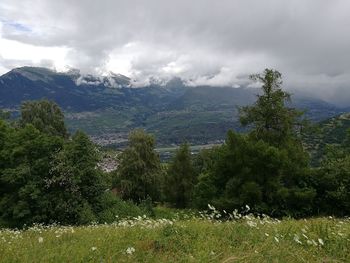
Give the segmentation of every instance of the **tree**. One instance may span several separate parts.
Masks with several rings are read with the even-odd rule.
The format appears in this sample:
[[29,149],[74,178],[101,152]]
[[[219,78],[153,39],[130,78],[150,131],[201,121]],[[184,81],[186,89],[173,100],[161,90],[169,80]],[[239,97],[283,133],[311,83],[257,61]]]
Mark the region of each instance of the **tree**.
[[282,90],[282,76],[280,72],[270,69],[265,69],[264,74],[259,74],[251,75],[250,78],[255,81],[262,83],[262,94],[257,96],[257,100],[253,106],[246,106],[239,109],[240,117],[240,121],[243,126],[251,125],[253,128],[250,133],[251,137],[256,140],[262,140],[277,147],[282,147],[291,140],[295,140],[297,136],[296,132],[303,124],[300,119],[302,112],[296,110],[296,109],[287,107],[286,103],[290,101],[290,94]]
[[302,113],[286,106],[290,99],[290,95],[281,89],[282,84],[281,75],[278,71],[267,69],[263,73],[251,76],[252,80],[262,82],[262,91],[254,105],[240,108],[240,120],[243,125],[248,125],[251,129],[247,135],[241,135],[229,130],[225,143],[212,155],[212,162],[205,162],[211,167],[199,176],[199,181],[195,188],[195,203],[201,207],[206,201],[221,209],[232,209],[239,208],[247,204],[253,207],[254,211],[267,213],[276,216],[289,215],[302,216],[311,212],[314,198],[316,194],[314,189],[308,185],[309,177],[308,155],[303,149],[298,129],[303,126]]
[[326,155],[319,169],[315,169],[313,176],[313,184],[317,191],[317,195],[316,202],[317,212],[326,213],[334,215],[345,216],[350,214],[350,140],[350,131],[348,131],[348,135],[342,143],[341,145],[328,145],[326,149]]
[[257,142],[250,139],[246,136],[229,131],[225,143],[218,153],[219,155],[211,172],[211,181],[218,191],[216,196],[211,203],[222,209],[233,209],[240,208],[248,204],[256,211],[270,213],[276,205],[277,192],[281,185],[280,181],[286,156],[277,148],[261,140]]
[[134,130],[129,135],[129,139],[128,146],[120,156],[120,161],[117,172],[117,187],[120,189],[121,195],[124,199],[130,199],[137,203],[147,199],[149,196],[153,200],[158,200],[160,195],[158,187],[160,180],[160,161],[158,153],[154,149],[155,145],[155,141],[153,136],[146,133],[142,130]]
[[51,201],[51,205],[52,217],[57,218],[60,222],[69,223],[86,223],[97,220],[95,217],[96,213],[100,212],[98,208],[100,198],[109,187],[103,173],[98,169],[96,169],[99,158],[96,147],[90,140],[87,135],[80,131],[73,135],[72,140],[66,143],[61,151],[55,155],[50,172],[49,177],[46,181],[46,185],[47,192]]
[[66,138],[68,137],[67,129],[66,129],[64,121],[64,116],[61,110],[58,105],[54,102],[46,100],[39,101],[28,101],[23,103],[21,107],[21,116],[20,123],[23,128],[27,124],[31,124],[37,129],[42,132],[46,133],[50,135],[59,136]]
[[256,103],[253,105],[240,108],[240,119],[242,126],[250,125],[252,129],[249,133],[250,139],[254,141],[263,141],[283,151],[286,156],[283,166],[281,181],[282,181],[283,187],[280,192],[281,196],[281,205],[285,206],[285,210],[289,210],[293,209],[296,212],[302,210],[310,210],[312,205],[312,200],[315,195],[315,191],[307,186],[309,171],[309,158],[308,154],[303,147],[300,134],[307,123],[305,119],[302,118],[303,112],[287,106],[290,101],[290,94],[282,90],[282,76],[278,71],[266,68],[263,74],[252,75],[250,79],[262,83],[262,94],[258,96]]
[[190,149],[189,145],[185,143],[181,145],[179,149],[177,150],[173,159],[169,167],[167,174],[167,188],[166,186],[167,199],[174,204],[177,208],[183,208],[188,207],[192,200],[193,190],[196,178],[195,173],[192,162]]
[[61,137],[52,137],[40,132],[31,125],[26,125],[24,128],[16,129],[0,125],[2,131],[0,136],[4,136],[4,140],[0,150],[0,219],[3,225],[11,227],[38,222],[49,222],[48,213],[51,200],[48,199],[45,190],[45,182],[49,175],[52,161],[56,152],[60,151],[64,142]]

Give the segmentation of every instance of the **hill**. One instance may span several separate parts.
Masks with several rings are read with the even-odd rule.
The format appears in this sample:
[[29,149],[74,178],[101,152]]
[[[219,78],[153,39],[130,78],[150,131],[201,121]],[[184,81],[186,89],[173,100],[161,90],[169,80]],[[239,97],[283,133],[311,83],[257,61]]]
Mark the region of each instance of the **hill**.
[[316,130],[311,133],[307,134],[304,139],[305,143],[311,154],[313,164],[319,164],[321,157],[325,154],[326,145],[338,145],[342,143],[346,139],[347,133],[350,128],[350,113],[344,113],[320,122],[316,126]]
[[[135,88],[132,81],[128,77],[118,74],[110,73],[104,76],[83,75],[77,70],[72,70],[65,73],[56,72],[45,68],[23,67],[12,70],[0,77],[0,107],[16,111],[23,100],[35,100],[43,98],[47,98],[56,102],[64,109],[68,126],[71,132],[78,129],[82,129],[92,136],[96,142],[106,145],[121,144],[125,142],[129,130],[136,128],[143,128],[156,135],[160,145],[171,145],[187,141],[193,144],[217,143],[223,140],[228,129],[242,130],[237,120],[237,106],[249,105],[255,101],[257,90],[248,88],[216,87],[207,86],[193,87],[188,87],[180,79],[175,78],[163,85],[154,83],[144,87]],[[307,110],[308,117],[315,121],[321,121],[344,112],[344,110],[320,100],[305,97],[295,94],[292,106]]]

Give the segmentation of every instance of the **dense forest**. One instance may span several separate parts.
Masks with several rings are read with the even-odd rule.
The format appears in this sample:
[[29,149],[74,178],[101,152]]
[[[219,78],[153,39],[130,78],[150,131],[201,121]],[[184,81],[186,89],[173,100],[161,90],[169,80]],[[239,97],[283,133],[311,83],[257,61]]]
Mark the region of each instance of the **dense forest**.
[[282,89],[282,75],[277,71],[267,68],[263,73],[251,76],[252,80],[262,83],[262,91],[253,105],[239,108],[240,123],[250,132],[243,134],[229,130],[224,144],[192,155],[188,144],[184,142],[176,152],[172,160],[164,164],[155,150],[155,137],[142,130],[132,130],[129,135],[128,145],[118,157],[118,168],[111,173],[103,172],[98,165],[102,154],[101,149],[94,144],[84,132],[80,131],[73,134],[68,134],[62,111],[54,102],[45,100],[24,102],[21,107],[21,117],[17,120],[12,120],[6,112],[0,112],[0,227],[21,227],[35,223],[85,224],[93,222],[114,222],[116,215],[123,217],[145,214],[152,216],[152,206],[161,205],[179,208],[204,209],[210,204],[223,211],[239,210],[248,205],[255,214],[267,214],[274,217],[292,216],[297,218],[319,215],[345,216],[350,214],[350,135],[335,146],[324,146],[324,154],[317,166],[311,166],[309,154],[302,142],[303,135],[308,129],[308,123],[302,112],[290,106],[290,95]]

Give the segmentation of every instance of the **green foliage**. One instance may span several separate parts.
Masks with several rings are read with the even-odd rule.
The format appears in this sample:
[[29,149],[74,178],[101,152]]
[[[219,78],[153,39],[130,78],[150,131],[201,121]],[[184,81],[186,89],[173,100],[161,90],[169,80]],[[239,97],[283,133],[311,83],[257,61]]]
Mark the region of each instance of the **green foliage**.
[[[110,190],[111,186],[109,177],[98,168],[99,154],[96,148],[87,135],[79,131],[74,134],[71,139],[67,140],[64,135],[45,122],[41,122],[42,113],[47,117],[43,111],[42,105],[47,105],[46,101],[32,104],[25,104],[22,116],[25,120],[29,116],[40,116],[39,120],[33,117],[33,123],[25,123],[22,118],[21,126],[13,127],[1,119],[0,122],[0,226],[11,227],[21,227],[35,223],[43,223],[47,224],[57,222],[64,224],[85,224],[95,221],[113,222],[117,215],[122,216],[140,214],[144,211],[130,203],[124,202],[111,194]],[[60,115],[60,110],[55,108],[55,114]],[[33,125],[41,123],[37,128]]]
[[188,144],[182,144],[178,150],[177,150],[173,159],[169,166],[167,173],[166,188],[167,196],[168,201],[172,203],[179,208],[184,208],[189,206],[192,199],[193,189],[195,182],[196,178],[194,168],[192,162],[191,153],[190,148]]
[[8,120],[10,117],[10,112],[6,111],[4,111],[0,109],[0,120]]
[[258,96],[257,101],[251,106],[247,106],[240,108],[240,121],[243,126],[252,125],[253,129],[250,133],[251,137],[257,140],[262,140],[270,144],[278,147],[282,147],[292,139],[296,139],[296,131],[302,124],[299,119],[302,114],[303,113],[291,108],[286,107],[286,102],[290,102],[290,94],[282,90],[282,82],[281,73],[275,70],[269,69],[265,69],[263,74],[252,75],[251,79],[260,83],[262,83],[262,94]]
[[118,197],[110,192],[106,192],[101,195],[97,201],[98,206],[97,207],[97,215],[99,222],[106,223],[111,223],[123,218],[136,217],[142,215],[147,214],[146,211],[137,206],[130,201],[123,201]]
[[[227,209],[240,208],[247,204],[262,212],[267,212],[265,207],[273,207],[275,204],[277,189],[282,185],[280,184],[283,168],[283,164],[286,158],[283,152],[272,146],[262,141],[251,141],[248,137],[240,135],[230,131],[226,142],[219,151],[219,158],[217,158],[212,170],[209,174],[211,179],[206,176],[202,176],[199,181],[204,187],[204,185],[213,193],[217,193],[211,203],[222,209]],[[197,193],[199,193],[199,186],[197,186]],[[209,187],[212,183],[214,187]],[[220,189],[220,191],[215,191],[215,189]]]
[[314,186],[317,190],[317,207],[320,213],[344,216],[350,214],[350,149],[349,145],[350,133],[348,135],[340,146],[328,146],[326,152],[327,154],[319,169],[315,169],[313,180]]
[[64,116],[59,107],[56,103],[51,101],[45,100],[39,101],[28,101],[23,103],[21,107],[21,116],[20,123],[23,128],[27,124],[31,124],[37,129],[42,132],[46,133],[50,135],[59,136],[66,138],[69,137],[64,123]]
[[27,125],[23,128],[19,129],[14,129],[3,123],[1,125],[1,135],[4,139],[0,152],[0,201],[1,221],[5,222],[9,226],[19,226],[36,222],[46,222],[49,211],[50,202],[47,198],[45,191],[45,183],[50,173],[50,163],[53,161],[55,153],[61,149],[63,145],[62,139],[58,137],[51,137],[45,134],[41,133],[31,125]]
[[62,150],[55,155],[50,172],[50,178],[46,180],[46,188],[51,201],[51,209],[52,215],[55,215],[58,220],[63,223],[86,223],[97,220],[93,215],[98,209],[100,197],[108,188],[107,181],[102,172],[96,168],[98,158],[95,146],[83,132],[77,132],[72,138],[72,140],[67,142]]
[[120,161],[117,173],[117,186],[120,190],[123,199],[130,199],[138,203],[149,197],[154,201],[159,200],[160,196],[159,186],[161,181],[160,177],[161,173],[159,155],[154,151],[155,141],[153,137],[142,130],[133,130],[129,136],[129,145],[120,156]]
[[348,137],[348,132],[350,128],[350,113],[345,113],[329,119],[325,121],[320,122],[315,125],[316,131],[306,132],[303,136],[303,141],[308,151],[310,152],[311,156],[312,165],[315,167],[320,166],[323,160],[329,153],[329,145],[337,146],[341,145],[345,147],[344,142]]
[[303,149],[298,130],[305,124],[301,119],[302,113],[292,108],[288,108],[286,104],[290,99],[290,95],[282,90],[281,74],[276,70],[266,69],[263,74],[253,75],[252,79],[262,83],[262,92],[254,105],[240,108],[240,119],[242,124],[250,126],[251,130],[247,135],[240,135],[230,131],[227,136],[225,144],[217,150],[213,152],[211,160],[203,162],[203,166],[207,166],[199,178],[195,190],[194,203],[199,207],[204,207],[206,202],[212,204],[221,209],[238,209],[248,204],[255,212],[261,212],[276,216],[288,215],[297,216],[303,216],[311,213],[316,192],[308,183],[309,177],[308,155]]

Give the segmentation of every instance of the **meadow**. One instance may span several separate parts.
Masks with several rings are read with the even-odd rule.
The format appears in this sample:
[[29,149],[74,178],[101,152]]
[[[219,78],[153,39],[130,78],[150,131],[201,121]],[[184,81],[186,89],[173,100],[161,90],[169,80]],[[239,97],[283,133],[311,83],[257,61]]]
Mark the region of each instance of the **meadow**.
[[309,262],[350,262],[350,218],[337,219],[331,217],[295,220],[291,219],[277,220],[264,216],[243,215],[236,213],[220,213],[213,209],[208,213],[184,214],[177,214],[171,217],[154,219],[143,216],[118,220],[111,224],[93,224],[78,227],[53,225],[48,226],[36,225],[23,230],[17,230],[1,229],[0,234],[0,262],[139,262]]

